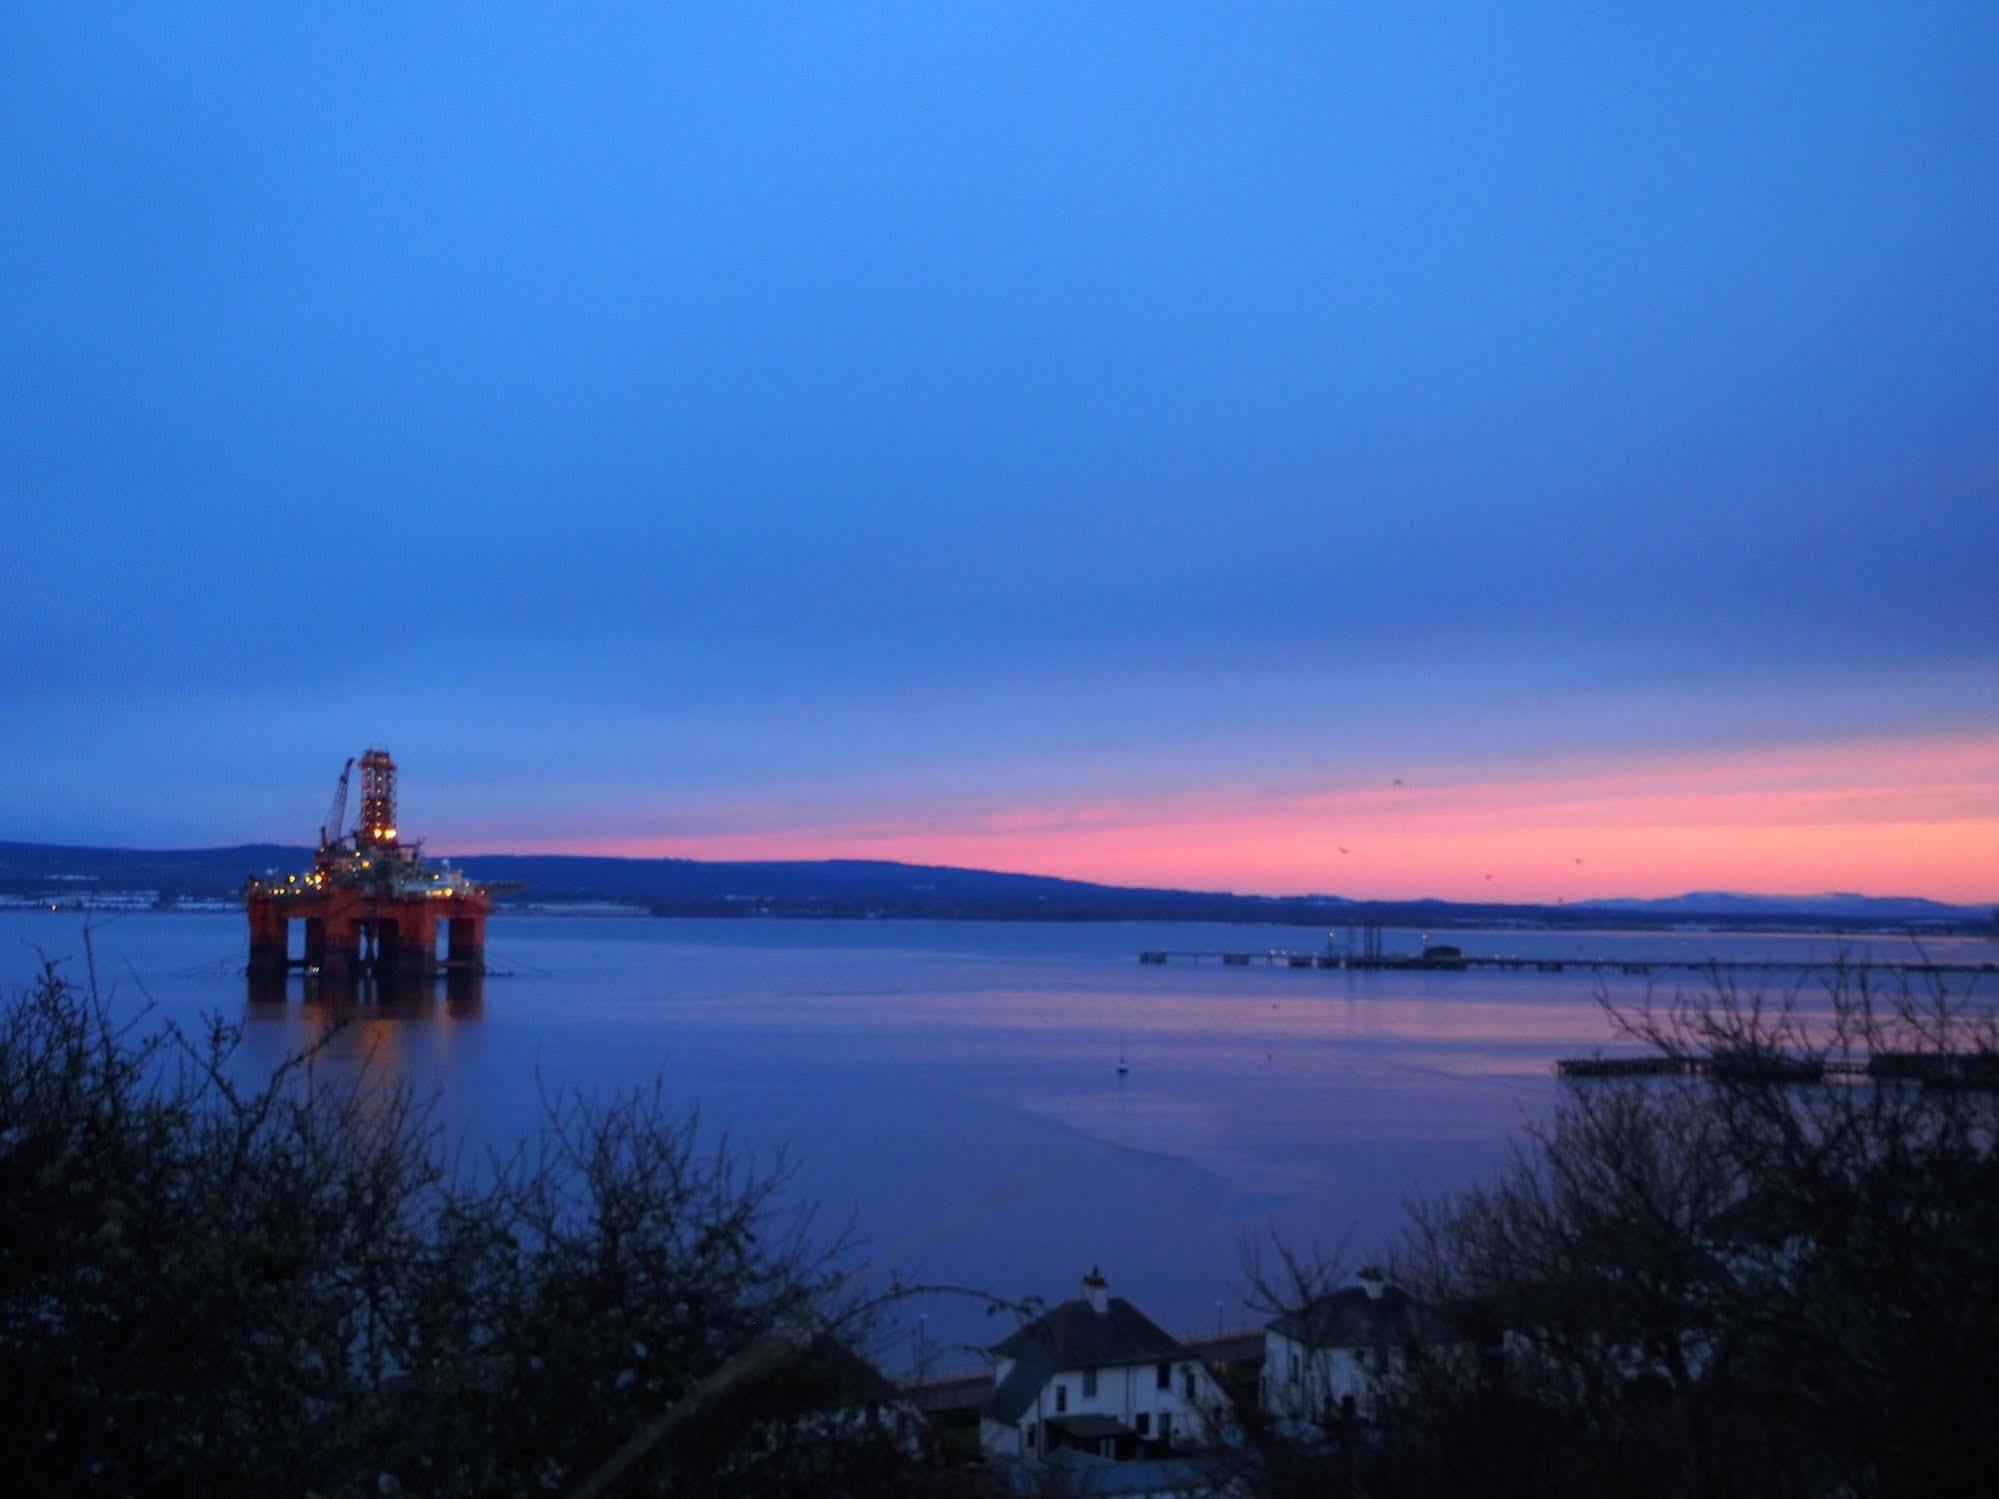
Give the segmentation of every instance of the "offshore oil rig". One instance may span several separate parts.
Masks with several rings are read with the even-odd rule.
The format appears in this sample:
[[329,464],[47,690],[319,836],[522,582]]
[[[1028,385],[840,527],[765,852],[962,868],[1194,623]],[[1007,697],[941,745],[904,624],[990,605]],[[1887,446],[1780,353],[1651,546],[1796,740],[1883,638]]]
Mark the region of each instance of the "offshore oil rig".
[[[485,927],[492,908],[491,887],[476,885],[446,863],[430,864],[421,857],[421,843],[401,840],[397,816],[396,765],[387,750],[370,748],[360,758],[360,808],[355,827],[343,832],[350,778],[358,761],[350,757],[340,774],[310,872],[250,879],[243,892],[249,923],[249,973],[254,977],[281,977],[292,969],[328,979],[411,979],[485,972]],[[303,921],[302,957],[291,957],[289,923]],[[440,930],[448,937],[445,955],[437,953]]]

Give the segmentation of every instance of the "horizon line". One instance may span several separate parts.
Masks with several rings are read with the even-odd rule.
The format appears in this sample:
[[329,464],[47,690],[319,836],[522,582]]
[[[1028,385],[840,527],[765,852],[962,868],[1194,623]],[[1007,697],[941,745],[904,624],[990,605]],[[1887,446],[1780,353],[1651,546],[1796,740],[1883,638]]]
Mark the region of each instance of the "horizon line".
[[[1956,901],[1905,893],[1877,894],[1862,890],[1823,890],[1819,891],[1695,888],[1665,896],[1595,895],[1570,899],[1498,898],[1470,899],[1436,895],[1402,896],[1355,896],[1322,891],[1261,891],[1168,884],[1122,883],[1030,869],[1013,869],[869,855],[819,855],[755,858],[704,858],[692,855],[611,853],[543,848],[530,852],[485,848],[433,853],[439,859],[490,858],[562,858],[634,863],[681,863],[701,865],[866,864],[1053,881],[1101,889],[1267,901],[1334,902],[1351,905],[1438,905],[1574,908],[1629,903],[1656,905],[1708,896],[1728,900],[1817,901],[1840,899],[1919,902],[1949,909],[1999,908],[1999,900]],[[269,840],[240,843],[168,847],[121,844],[53,843],[0,837],[0,846],[157,855],[215,853],[261,847],[312,852],[312,844]],[[425,848],[431,840],[416,838],[410,844]]]

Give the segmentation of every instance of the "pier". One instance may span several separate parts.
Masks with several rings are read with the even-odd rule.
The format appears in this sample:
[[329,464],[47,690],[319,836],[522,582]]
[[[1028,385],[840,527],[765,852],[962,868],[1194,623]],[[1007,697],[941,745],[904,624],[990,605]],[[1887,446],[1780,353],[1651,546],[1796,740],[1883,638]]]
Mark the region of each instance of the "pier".
[[1813,1083],[1839,1078],[1918,1082],[1925,1088],[1999,1092],[1999,1055],[1976,1052],[1929,1051],[1923,1052],[1877,1051],[1864,1058],[1797,1055],[1760,1048],[1747,1048],[1702,1056],[1666,1055],[1567,1058],[1556,1061],[1557,1075],[1573,1079],[1624,1079],[1669,1076],[1706,1076],[1729,1081],[1769,1083]]
[[[1829,960],[1643,958],[1633,959],[1587,956],[1546,957],[1466,954],[1455,948],[1432,948],[1419,955],[1394,956],[1274,949],[1259,951],[1141,950],[1137,959],[1143,965],[1213,962],[1226,966],[1263,966],[1351,971],[1453,971],[1484,970],[1559,973],[1570,970],[1637,976],[1673,971],[1703,973],[1794,971],[1832,971],[1841,965]],[[1999,963],[1882,962],[1872,960],[1845,965],[1881,974],[1936,975],[1999,974]]]

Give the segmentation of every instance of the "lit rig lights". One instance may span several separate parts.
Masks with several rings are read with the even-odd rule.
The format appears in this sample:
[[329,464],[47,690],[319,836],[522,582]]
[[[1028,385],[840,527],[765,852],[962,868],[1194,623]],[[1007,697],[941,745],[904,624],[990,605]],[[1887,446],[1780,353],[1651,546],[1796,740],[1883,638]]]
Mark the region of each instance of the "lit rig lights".
[[395,848],[398,836],[396,800],[396,765],[386,750],[371,748],[360,757],[361,783],[361,805],[356,837],[357,846],[365,848]]

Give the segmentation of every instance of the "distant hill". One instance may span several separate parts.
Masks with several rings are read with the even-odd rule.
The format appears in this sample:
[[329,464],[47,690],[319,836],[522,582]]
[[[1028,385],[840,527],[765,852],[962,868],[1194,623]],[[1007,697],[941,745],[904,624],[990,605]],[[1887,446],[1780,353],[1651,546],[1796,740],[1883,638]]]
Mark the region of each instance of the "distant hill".
[[1933,922],[1990,921],[1994,915],[1994,908],[1950,905],[1918,897],[1880,897],[1844,892],[1807,895],[1755,895],[1709,891],[1657,899],[1621,898],[1579,903],[1589,909],[1671,915],[1677,919],[1704,918],[1742,919],[1781,916],[1808,916],[1821,920],[1914,923]]
[[[1693,921],[1740,926],[1991,925],[1991,909],[1947,906],[1925,900],[1848,895],[1777,897],[1700,893],[1660,900],[1615,900],[1557,905],[1354,900],[1331,895],[1263,896],[1104,885],[1044,876],[867,860],[727,862],[556,855],[473,855],[451,860],[474,879],[520,885],[519,900],[541,903],[619,902],[667,915],[757,915],[1021,920],[1189,920],[1274,923],[1329,928],[1369,924],[1438,928],[1504,925],[1571,927],[1617,925],[1655,928]],[[163,851],[0,842],[0,896],[76,895],[89,890],[153,890],[170,900],[232,897],[250,875],[305,868],[313,856],[309,847],[265,844]]]
[[150,889],[177,896],[214,897],[235,894],[248,876],[272,870],[292,871],[308,866],[314,853],[310,848],[264,844],[205,849],[163,851],[0,842],[0,894],[31,894],[90,886],[106,889]]

